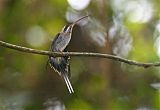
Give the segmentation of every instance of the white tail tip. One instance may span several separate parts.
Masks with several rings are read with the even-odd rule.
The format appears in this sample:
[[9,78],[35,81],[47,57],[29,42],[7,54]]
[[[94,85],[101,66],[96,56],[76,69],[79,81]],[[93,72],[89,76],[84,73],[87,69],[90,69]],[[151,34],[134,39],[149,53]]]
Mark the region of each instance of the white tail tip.
[[74,91],[71,84],[67,75],[63,75],[65,82],[69,91],[69,93],[74,93]]

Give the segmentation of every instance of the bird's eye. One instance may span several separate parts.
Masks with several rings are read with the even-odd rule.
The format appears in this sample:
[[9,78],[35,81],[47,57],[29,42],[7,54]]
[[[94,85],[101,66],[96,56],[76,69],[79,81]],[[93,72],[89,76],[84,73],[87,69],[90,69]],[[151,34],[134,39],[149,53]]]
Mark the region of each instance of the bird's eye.
[[62,30],[62,32],[66,32],[69,26],[70,25],[65,25]]

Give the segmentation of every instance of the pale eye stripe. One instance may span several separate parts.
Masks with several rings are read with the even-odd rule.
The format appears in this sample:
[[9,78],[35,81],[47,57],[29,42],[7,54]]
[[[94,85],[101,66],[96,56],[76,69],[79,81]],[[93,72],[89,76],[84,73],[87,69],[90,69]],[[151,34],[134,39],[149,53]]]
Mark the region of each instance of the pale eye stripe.
[[69,25],[66,25],[64,26],[62,31],[64,32],[68,29]]

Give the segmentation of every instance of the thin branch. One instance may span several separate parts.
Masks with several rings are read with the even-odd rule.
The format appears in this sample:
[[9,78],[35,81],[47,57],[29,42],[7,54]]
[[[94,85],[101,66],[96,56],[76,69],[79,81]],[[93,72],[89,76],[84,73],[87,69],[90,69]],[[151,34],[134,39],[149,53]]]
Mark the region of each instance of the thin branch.
[[1,41],[0,42],[0,46],[1,46],[12,49],[17,50],[23,52],[36,54],[45,55],[56,57],[67,56],[79,56],[92,57],[96,57],[105,58],[121,62],[131,65],[135,65],[141,67],[147,68],[148,67],[154,67],[152,66],[156,67],[160,66],[160,62],[150,63],[144,63],[135,61],[122,58],[121,57],[108,54],[95,53],[81,52],[52,52],[48,51],[40,50],[29,48],[24,47],[15,45]]

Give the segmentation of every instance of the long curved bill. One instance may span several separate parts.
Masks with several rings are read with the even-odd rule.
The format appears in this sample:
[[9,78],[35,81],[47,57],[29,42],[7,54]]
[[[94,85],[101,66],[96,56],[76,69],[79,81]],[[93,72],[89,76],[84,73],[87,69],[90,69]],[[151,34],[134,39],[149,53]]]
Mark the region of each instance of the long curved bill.
[[71,33],[73,28],[76,23],[88,17],[89,17],[89,15],[85,15],[87,16],[84,16],[74,22],[68,26],[67,25],[67,29],[66,32],[70,32]]
[[71,25],[73,25],[73,26],[78,22],[88,17],[89,17],[89,15],[85,15],[87,16],[84,16],[72,23]]

